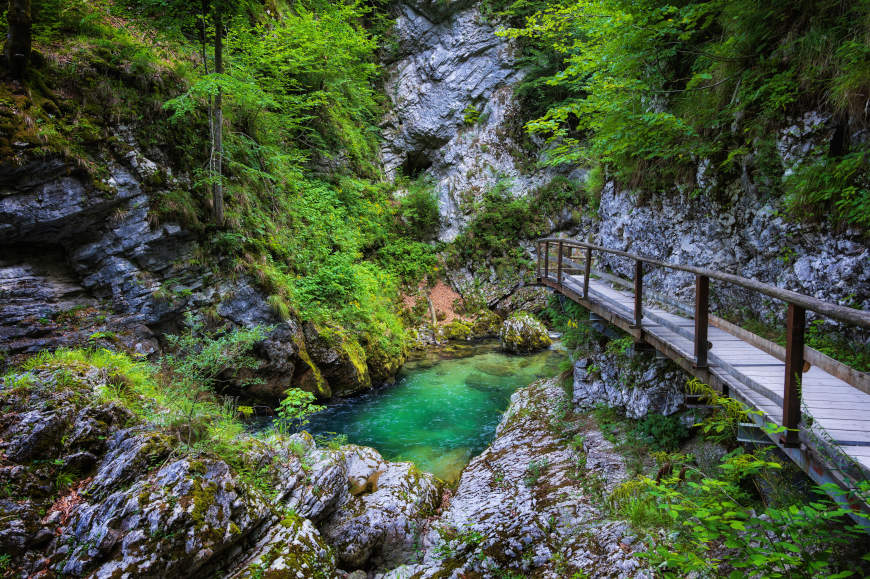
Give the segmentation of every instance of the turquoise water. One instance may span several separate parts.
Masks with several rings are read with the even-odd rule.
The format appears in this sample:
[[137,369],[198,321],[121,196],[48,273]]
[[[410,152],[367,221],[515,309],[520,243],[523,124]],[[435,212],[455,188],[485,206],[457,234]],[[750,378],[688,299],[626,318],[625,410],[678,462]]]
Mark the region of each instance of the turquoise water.
[[495,344],[465,348],[466,357],[447,359],[434,356],[406,364],[395,385],[379,388],[367,394],[333,403],[324,411],[314,416],[306,429],[313,434],[337,433],[347,435],[349,442],[374,447],[388,460],[411,460],[420,468],[448,481],[456,480],[462,468],[491,442],[496,427],[514,391],[543,377],[552,377],[559,373],[561,362],[566,359],[565,352],[555,348],[541,353],[522,356],[507,355],[498,351]]

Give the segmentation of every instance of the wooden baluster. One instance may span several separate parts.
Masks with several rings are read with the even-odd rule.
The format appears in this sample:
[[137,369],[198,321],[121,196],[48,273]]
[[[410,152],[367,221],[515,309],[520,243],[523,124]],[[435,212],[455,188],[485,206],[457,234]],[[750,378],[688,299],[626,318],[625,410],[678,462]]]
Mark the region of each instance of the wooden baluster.
[[549,278],[549,242],[544,242],[544,270],[545,278]]
[[709,280],[708,276],[696,275],[695,310],[695,368],[706,368],[708,365],[708,325],[709,303]]
[[801,394],[800,390],[804,363],[804,337],[806,322],[805,308],[789,303],[787,317],[787,334],[783,404],[783,426],[788,429],[782,436],[781,441],[785,446],[795,446],[799,445],[798,428],[801,416]]
[[591,272],[592,251],[591,247],[586,249],[585,263],[584,284],[583,291],[583,295],[584,299],[588,299],[589,287],[589,280]]
[[643,277],[643,262],[639,260],[635,260],[634,285],[635,302],[634,305],[634,327],[641,328],[643,315],[642,307]]
[[563,242],[559,240],[558,245],[557,272],[557,279],[560,286],[562,285],[562,280],[563,258]]

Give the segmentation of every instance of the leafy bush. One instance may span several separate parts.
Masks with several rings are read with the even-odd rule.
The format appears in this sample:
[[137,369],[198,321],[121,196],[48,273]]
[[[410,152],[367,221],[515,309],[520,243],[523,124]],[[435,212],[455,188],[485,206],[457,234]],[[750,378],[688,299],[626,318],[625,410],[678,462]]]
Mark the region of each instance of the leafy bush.
[[837,222],[857,225],[865,230],[870,230],[870,151],[858,151],[839,157],[824,157],[815,162],[808,162],[797,167],[794,172],[785,179],[786,203],[788,210],[794,214],[799,214],[809,208],[817,218],[831,219]]
[[687,382],[686,389],[687,393],[697,395],[706,403],[713,407],[713,412],[698,424],[707,439],[720,443],[727,443],[736,439],[739,423],[747,419],[750,411],[738,400],[720,394],[696,378],[692,378]]
[[[689,456],[668,456],[664,475],[656,478],[642,477],[629,481],[613,492],[617,511],[630,519],[640,529],[648,529],[648,549],[640,555],[665,576],[743,576],[747,574],[765,577],[846,577],[860,569],[853,548],[862,544],[863,531],[848,518],[851,511],[836,504],[825,496],[825,491],[842,492],[834,488],[818,489],[819,499],[779,507],[762,505],[747,491],[744,482],[764,471],[781,469],[781,464],[738,450],[724,457],[716,473],[705,473],[698,469]],[[659,534],[657,529],[664,529],[667,533]]]
[[407,192],[401,200],[397,217],[399,221],[401,232],[415,240],[426,241],[434,239],[441,228],[441,219],[437,196],[432,185],[422,178],[408,185]]
[[590,349],[597,336],[596,332],[588,322],[589,312],[577,303],[570,300],[560,300],[558,296],[551,295],[544,313],[549,318],[551,326],[562,333],[562,343],[569,349],[585,351]]
[[[798,3],[779,0],[763,5],[750,0],[698,0],[675,5],[656,0],[627,3],[610,0],[585,0],[577,2],[492,2],[509,14],[521,15],[504,34],[523,40],[549,63],[524,81],[562,90],[546,103],[546,110],[525,126],[530,131],[548,137],[550,144],[548,164],[579,163],[603,168],[608,176],[630,186],[654,192],[695,190],[700,159],[709,161],[707,179],[721,187],[737,179],[747,169],[763,194],[782,194],[782,169],[771,133],[782,128],[783,119],[811,110],[829,111],[838,122],[866,127],[868,118],[862,106],[870,93],[870,69],[862,27],[870,12],[866,2],[843,4],[821,0]],[[825,215],[829,207],[839,220],[867,229],[867,144],[843,142],[832,146],[832,154],[815,168],[807,166],[786,183],[792,214],[800,218]]]
[[543,216],[531,207],[528,200],[513,198],[504,186],[499,186],[485,194],[481,206],[477,209],[471,222],[448,249],[448,259],[456,266],[469,265],[477,269],[481,263],[490,262],[502,276],[514,275],[529,268],[532,264],[518,243],[520,240],[538,238],[543,232]]
[[644,441],[652,450],[661,451],[671,451],[677,449],[681,443],[689,438],[690,434],[688,429],[676,415],[666,416],[659,414],[649,414],[639,421],[635,428],[635,435]]
[[463,111],[463,116],[464,122],[466,126],[472,126],[478,123],[480,119],[480,112],[474,105],[470,103],[466,107]]
[[249,329],[236,329],[220,332],[207,330],[202,320],[189,313],[185,317],[186,327],[182,334],[165,336],[172,352],[161,359],[161,363],[177,382],[193,385],[197,390],[206,389],[220,391],[228,384],[244,387],[256,383],[255,379],[242,377],[246,370],[257,370],[261,362],[251,354],[255,344],[265,339],[268,329],[259,326]]
[[276,428],[282,433],[291,433],[296,432],[306,425],[309,421],[309,417],[313,414],[321,411],[326,407],[313,404],[315,399],[315,395],[297,388],[293,388],[285,391],[285,396],[279,404],[277,411],[277,419],[275,422]]

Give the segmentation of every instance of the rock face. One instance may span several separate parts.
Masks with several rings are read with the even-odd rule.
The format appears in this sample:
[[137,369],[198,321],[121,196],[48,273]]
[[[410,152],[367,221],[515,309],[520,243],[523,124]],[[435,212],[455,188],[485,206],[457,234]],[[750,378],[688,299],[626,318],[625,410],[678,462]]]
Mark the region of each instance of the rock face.
[[600,352],[578,360],[574,364],[572,401],[578,408],[591,409],[600,404],[622,410],[630,418],[639,419],[649,414],[671,415],[681,409],[685,401],[684,388],[687,375],[669,360],[656,360],[652,354],[627,351],[623,354]]
[[482,15],[477,2],[402,2],[399,6],[396,28],[398,54],[395,61],[389,64],[386,91],[394,105],[383,121],[384,144],[381,151],[384,167],[390,177],[399,173],[415,178],[423,173],[434,182],[445,227],[440,236],[445,242],[454,239],[471,215],[474,202],[501,181],[517,196],[551,181],[558,171],[522,168],[533,165],[538,153],[526,151],[512,135],[510,125],[518,111],[512,88],[523,76],[514,63],[515,48],[509,40],[496,36],[496,26]]
[[389,568],[408,560],[414,553],[416,545],[426,525],[422,514],[432,513],[442,497],[433,475],[421,472],[411,463],[387,464],[373,448],[349,447],[345,454],[347,462],[347,475],[351,482],[350,492],[344,495],[331,516],[322,522],[321,528],[324,537],[334,547],[340,566],[352,569],[363,568],[367,565],[379,568]]
[[[209,319],[233,327],[250,328],[257,325],[271,328],[266,340],[257,345],[255,353],[262,363],[257,376],[263,380],[245,393],[274,404],[291,385],[301,386],[323,398],[372,386],[365,357],[352,359],[342,352],[323,347],[316,332],[304,332],[298,319],[281,320],[273,311],[266,296],[251,279],[241,276],[231,280],[218,277],[195,257],[199,245],[196,236],[174,223],[160,223],[152,211],[155,199],[164,192],[148,185],[159,171],[157,163],[143,156],[129,132],[120,127],[117,134],[130,150],[124,157],[103,159],[108,176],[99,183],[57,159],[40,160],[15,168],[0,164],[0,350],[13,356],[61,346],[90,344],[124,349],[148,356],[159,352],[160,344],[154,335],[178,326],[184,311],[206,312]],[[167,187],[186,187],[185,181],[163,174]],[[317,355],[307,356],[306,348],[310,345]],[[160,158],[160,167],[168,167],[168,161]],[[313,366],[323,364],[324,372]]]
[[553,578],[571,577],[576,573],[600,577],[645,576],[638,559],[633,556],[633,539],[626,523],[606,520],[596,508],[592,488],[609,490],[626,477],[625,466],[597,430],[578,430],[573,447],[565,438],[566,426],[554,426],[554,422],[565,418],[565,393],[555,381],[542,381],[520,390],[512,396],[511,405],[499,425],[492,445],[469,464],[447,509],[424,538],[422,562],[395,569],[382,577],[503,577],[509,574]]
[[[744,276],[825,300],[865,309],[870,308],[870,247],[857,230],[835,233],[828,227],[785,220],[777,199],[764,199],[749,182],[745,187],[735,185],[735,200],[725,202],[680,195],[654,198],[643,204],[630,192],[607,185],[601,197],[600,220],[579,236],[584,240],[590,237],[603,246],[653,257],[668,262],[702,266]],[[713,305],[732,311],[748,308],[770,320],[782,321],[782,303],[733,286],[719,283],[713,295]],[[694,295],[694,278],[691,274],[670,271],[666,273],[656,267],[645,278],[644,283],[674,298],[690,304]],[[631,276],[631,264],[618,258],[603,257],[604,264],[624,276]]]
[[436,508],[441,496],[437,481],[406,463],[388,463],[373,449],[351,446],[333,450],[319,449],[307,433],[247,440],[237,459],[258,475],[255,482],[221,459],[206,453],[192,454],[180,447],[177,437],[138,422],[128,410],[114,403],[99,403],[97,393],[109,387],[114,378],[96,367],[82,365],[0,378],[0,485],[4,490],[0,514],[0,554],[10,554],[9,570],[25,575],[50,573],[93,577],[180,576],[224,574],[235,577],[285,576],[345,576],[337,568],[367,568],[406,562],[425,527],[425,517]]
[[504,320],[499,333],[499,337],[503,350],[514,353],[525,353],[538,351],[548,348],[552,343],[548,331],[542,322],[527,312],[516,312]]
[[[474,215],[474,202],[499,182],[515,195],[526,195],[561,173],[580,180],[586,174],[582,166],[543,170],[535,167],[542,147],[524,148],[510,127],[525,123],[511,90],[524,76],[517,68],[512,41],[495,35],[497,24],[486,19],[475,2],[400,2],[397,22],[398,54],[390,64],[387,91],[394,105],[384,120],[382,157],[388,174],[424,175],[434,182],[444,223],[441,240],[453,240]],[[730,183],[716,183],[704,160],[699,163],[696,180],[700,195],[676,192],[663,195],[625,190],[608,182],[602,193],[598,220],[587,219],[578,229],[568,216],[549,216],[555,230],[614,249],[643,254],[674,263],[698,265],[743,275],[823,299],[865,309],[870,307],[870,248],[860,231],[839,231],[831,224],[808,225],[784,219],[780,201],[762,193],[749,160],[740,179]],[[799,164],[827,150],[836,127],[835,119],[816,113],[809,113],[785,125],[776,139],[784,178]],[[489,307],[494,307],[524,284],[519,280],[506,280],[478,265],[472,269],[447,273],[452,284],[466,297],[482,290]],[[722,284],[713,295],[714,305],[729,310],[748,308],[756,315],[779,321],[783,318],[780,303]],[[692,302],[692,276],[652,270],[645,279],[649,287],[686,302]],[[618,258],[604,257],[602,265],[630,277],[632,264]],[[713,187],[727,192],[722,198],[712,198]],[[521,303],[509,309],[529,307]]]

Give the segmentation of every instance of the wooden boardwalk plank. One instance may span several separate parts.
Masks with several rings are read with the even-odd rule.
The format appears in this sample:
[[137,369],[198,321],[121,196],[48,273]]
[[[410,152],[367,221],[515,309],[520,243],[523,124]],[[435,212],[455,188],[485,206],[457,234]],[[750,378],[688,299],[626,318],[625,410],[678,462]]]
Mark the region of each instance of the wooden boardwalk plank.
[[[870,472],[870,396],[816,367],[812,368],[802,376],[802,398],[806,411],[813,417],[813,430],[822,429],[834,442],[843,443],[842,451]],[[727,383],[755,408],[765,413],[769,419],[781,424],[781,404],[784,386],[785,364],[775,357],[745,341],[717,327],[710,326],[707,336],[712,347],[709,351],[710,371]],[[644,332],[665,343],[686,360],[694,360],[694,320],[689,316],[681,315],[656,306],[644,304],[642,326]],[[634,318],[634,296],[630,291],[593,277],[589,281],[589,299],[632,325]],[[583,295],[583,275],[565,275],[562,283],[579,295]],[[550,277],[555,281],[555,271]]]

